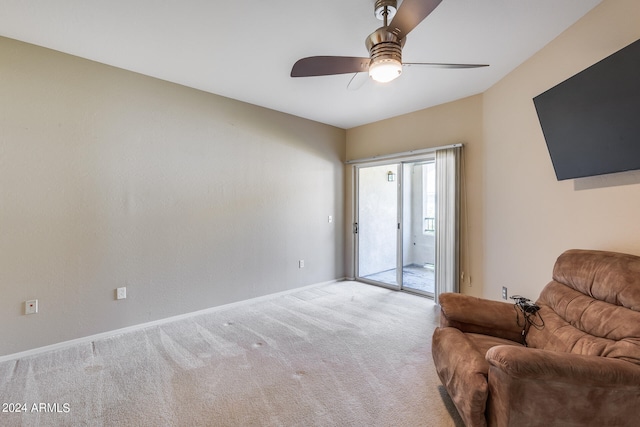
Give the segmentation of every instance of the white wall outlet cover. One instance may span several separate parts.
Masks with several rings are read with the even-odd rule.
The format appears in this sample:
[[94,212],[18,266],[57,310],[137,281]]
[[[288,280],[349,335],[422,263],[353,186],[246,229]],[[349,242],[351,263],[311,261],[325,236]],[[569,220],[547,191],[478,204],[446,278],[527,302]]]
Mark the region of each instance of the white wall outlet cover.
[[116,289],[116,299],[120,300],[121,299],[126,299],[126,287],[121,287]]
[[35,300],[29,300],[25,302],[25,314],[34,314],[38,313],[38,301],[37,299]]

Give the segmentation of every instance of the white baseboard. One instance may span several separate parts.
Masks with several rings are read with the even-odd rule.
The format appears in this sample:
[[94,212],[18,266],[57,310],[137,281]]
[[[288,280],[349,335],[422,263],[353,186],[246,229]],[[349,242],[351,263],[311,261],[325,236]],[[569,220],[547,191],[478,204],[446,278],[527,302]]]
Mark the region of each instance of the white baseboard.
[[29,357],[44,353],[69,347],[75,345],[94,341],[111,337],[118,335],[151,327],[156,326],[202,314],[214,312],[220,310],[265,300],[271,299],[303,290],[320,286],[332,284],[346,280],[345,277],[333,280],[327,281],[266,295],[226,304],[157,320],[101,333],[66,341],[3,356],[0,356],[0,363],[7,361]]

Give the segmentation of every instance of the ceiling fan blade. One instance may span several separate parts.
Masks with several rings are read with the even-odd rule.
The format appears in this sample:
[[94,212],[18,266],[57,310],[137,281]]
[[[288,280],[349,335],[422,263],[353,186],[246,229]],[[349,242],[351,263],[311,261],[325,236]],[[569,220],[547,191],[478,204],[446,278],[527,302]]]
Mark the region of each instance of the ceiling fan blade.
[[360,72],[367,71],[369,67],[370,58],[352,57],[330,56],[315,56],[300,59],[294,65],[291,71],[291,77],[301,77],[320,76]]
[[421,22],[440,4],[442,0],[403,0],[394,17],[388,27],[389,31],[396,35],[399,39],[403,39],[411,31]]
[[433,68],[459,69],[470,68],[477,68],[488,67],[488,64],[463,64],[441,63],[408,63],[404,62],[402,66],[425,66]]
[[360,73],[355,73],[349,82],[347,86],[347,89],[351,91],[355,91],[359,89],[369,81],[371,80],[368,74],[369,73],[362,72]]

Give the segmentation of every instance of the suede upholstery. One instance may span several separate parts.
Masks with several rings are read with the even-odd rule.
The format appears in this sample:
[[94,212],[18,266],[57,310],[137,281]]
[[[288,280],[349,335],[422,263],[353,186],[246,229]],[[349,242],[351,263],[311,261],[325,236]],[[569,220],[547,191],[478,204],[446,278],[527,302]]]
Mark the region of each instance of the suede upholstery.
[[541,321],[523,336],[523,322],[513,304],[486,300],[459,294],[444,294],[440,296],[441,321],[433,336],[433,357],[438,375],[467,426],[640,426],[640,257],[603,251],[568,250],[557,259],[551,281],[542,291],[537,302]]

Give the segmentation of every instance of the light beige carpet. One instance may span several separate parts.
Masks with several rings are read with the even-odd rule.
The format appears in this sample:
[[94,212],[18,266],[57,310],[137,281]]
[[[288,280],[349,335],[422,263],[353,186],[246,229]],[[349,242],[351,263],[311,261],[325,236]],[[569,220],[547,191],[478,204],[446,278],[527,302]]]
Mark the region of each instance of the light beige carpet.
[[339,282],[245,303],[161,325],[0,364],[0,399],[4,408],[16,410],[19,403],[21,412],[0,412],[0,425],[5,426],[463,426],[460,418],[437,378],[430,353],[431,337],[437,322],[437,307],[427,299],[354,282]]

